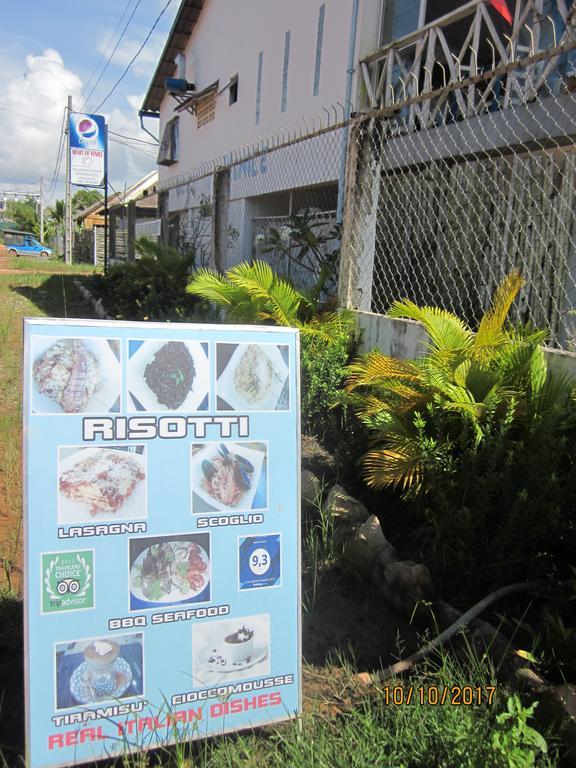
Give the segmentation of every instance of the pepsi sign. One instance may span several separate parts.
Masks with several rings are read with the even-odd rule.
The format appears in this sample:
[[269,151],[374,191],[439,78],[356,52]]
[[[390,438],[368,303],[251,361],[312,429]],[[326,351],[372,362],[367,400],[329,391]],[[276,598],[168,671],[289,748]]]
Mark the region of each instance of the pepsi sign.
[[85,186],[100,187],[104,185],[106,157],[106,126],[104,116],[79,113],[72,113],[69,120],[70,154],[71,184]]

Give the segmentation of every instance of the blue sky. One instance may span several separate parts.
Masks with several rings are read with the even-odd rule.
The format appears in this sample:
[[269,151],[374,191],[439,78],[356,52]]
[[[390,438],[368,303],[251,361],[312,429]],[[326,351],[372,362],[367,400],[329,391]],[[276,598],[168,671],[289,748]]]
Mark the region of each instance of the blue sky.
[[[47,188],[54,177],[63,111],[69,92],[73,97],[73,107],[85,111],[95,111],[122,74],[128,63],[146,37],[168,0],[13,0],[2,4],[3,37],[0,49],[0,147],[0,189],[25,188],[30,182],[36,186],[41,175]],[[146,46],[114,93],[98,110],[107,117],[110,130],[146,141],[152,141],[140,128],[137,115],[180,2],[172,0]],[[111,183],[117,188],[131,183],[155,167],[153,146],[132,142],[129,147],[114,140],[110,145],[109,172]],[[133,16],[118,48],[92,95],[87,99],[132,12]],[[55,180],[51,198],[62,197],[64,162]]]

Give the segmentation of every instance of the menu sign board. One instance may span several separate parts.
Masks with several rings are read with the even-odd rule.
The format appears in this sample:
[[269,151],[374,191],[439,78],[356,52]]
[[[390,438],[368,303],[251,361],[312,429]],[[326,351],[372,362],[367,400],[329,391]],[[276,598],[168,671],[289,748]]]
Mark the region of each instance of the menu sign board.
[[285,720],[301,710],[300,653],[299,371],[297,330],[258,327],[30,319],[25,320],[24,405],[25,467],[25,629],[27,748],[30,768],[66,765]]

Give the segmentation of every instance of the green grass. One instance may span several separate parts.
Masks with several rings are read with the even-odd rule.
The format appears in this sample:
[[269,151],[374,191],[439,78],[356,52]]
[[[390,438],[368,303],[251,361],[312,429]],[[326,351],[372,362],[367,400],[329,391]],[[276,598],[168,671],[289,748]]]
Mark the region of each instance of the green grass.
[[[37,316],[68,317],[94,317],[92,310],[81,298],[73,282],[77,278],[75,274],[40,275],[23,271],[22,275],[0,274],[0,342],[1,346],[0,385],[0,493],[0,591],[18,592],[20,586],[22,493],[21,440],[22,356],[23,352],[22,329],[22,318]],[[80,277],[83,281],[90,278]]]
[[[411,681],[392,680],[387,688],[367,691],[354,684],[353,668],[339,666],[327,668],[319,672],[305,668],[305,714],[300,721],[192,743],[189,747],[158,749],[146,756],[142,753],[117,760],[115,766],[125,768],[147,765],[151,768],[298,768],[527,768],[531,766],[551,768],[559,763],[552,738],[545,754],[534,735],[530,710],[520,704],[518,698],[499,688],[487,668],[476,662],[459,663],[446,654],[436,663],[429,662]],[[411,702],[397,705],[392,702],[393,691],[402,691],[405,700],[411,685],[415,692],[435,686],[440,691],[458,685],[476,686],[483,692],[495,687],[493,702],[464,706],[419,704],[417,695]],[[321,678],[322,685],[306,688],[312,674]],[[507,716],[510,700],[515,714]]]
[[62,258],[51,258],[47,260],[22,257],[10,257],[8,261],[8,268],[12,270],[16,270],[46,272],[62,272],[74,274],[90,274],[96,272],[102,271],[102,267],[96,267],[90,264],[65,264]]

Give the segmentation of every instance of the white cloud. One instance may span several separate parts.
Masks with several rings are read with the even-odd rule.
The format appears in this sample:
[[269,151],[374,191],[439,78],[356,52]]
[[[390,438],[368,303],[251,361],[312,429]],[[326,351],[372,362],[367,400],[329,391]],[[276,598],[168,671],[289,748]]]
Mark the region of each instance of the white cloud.
[[[63,113],[69,93],[72,97],[74,107],[82,104],[82,81],[78,75],[66,67],[62,57],[56,50],[47,49],[40,55],[27,55],[24,62],[0,52],[0,180],[2,184],[24,184],[43,177],[47,183],[51,180],[54,170]],[[110,145],[109,170],[110,179],[116,188],[132,183],[155,167],[155,157],[129,148],[113,141]],[[137,113],[143,99],[141,95],[127,95],[123,106],[113,108],[107,116],[110,130],[149,141],[150,137],[140,129]],[[62,198],[64,162],[62,162],[61,179],[56,188],[55,195]],[[154,148],[141,145],[141,149],[154,153]],[[21,115],[32,117],[41,122],[34,122]]]
[[[154,33],[144,47],[129,71],[134,75],[141,77],[151,78],[162,53],[166,37],[165,33]],[[122,40],[111,61],[108,71],[114,66],[123,69],[128,65],[142,44],[146,34],[143,30],[141,38]],[[103,54],[110,35],[103,37],[99,45],[99,51]],[[110,55],[111,49],[106,54]]]

